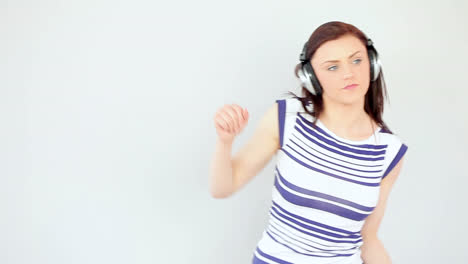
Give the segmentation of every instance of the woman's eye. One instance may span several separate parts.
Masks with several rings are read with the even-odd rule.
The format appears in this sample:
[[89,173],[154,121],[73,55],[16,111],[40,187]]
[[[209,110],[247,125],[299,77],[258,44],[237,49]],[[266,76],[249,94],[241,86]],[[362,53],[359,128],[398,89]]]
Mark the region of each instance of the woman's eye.
[[[335,70],[337,66],[332,66],[327,69],[330,71],[335,71]],[[363,60],[361,59],[358,59],[354,60],[354,62],[359,61],[355,64],[358,64]]]

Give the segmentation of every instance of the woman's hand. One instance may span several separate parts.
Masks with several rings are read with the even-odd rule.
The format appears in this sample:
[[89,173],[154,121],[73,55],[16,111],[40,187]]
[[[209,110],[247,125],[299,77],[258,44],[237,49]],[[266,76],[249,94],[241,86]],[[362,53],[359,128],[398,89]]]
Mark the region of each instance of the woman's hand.
[[236,104],[226,104],[221,108],[217,111],[214,117],[214,122],[216,130],[218,136],[221,141],[228,144],[233,142],[234,138],[241,132],[248,122],[249,116],[247,109],[243,108]]

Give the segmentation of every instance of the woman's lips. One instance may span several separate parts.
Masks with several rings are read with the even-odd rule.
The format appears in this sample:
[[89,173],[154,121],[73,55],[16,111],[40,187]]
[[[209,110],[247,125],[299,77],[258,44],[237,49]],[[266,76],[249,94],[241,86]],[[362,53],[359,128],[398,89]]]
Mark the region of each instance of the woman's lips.
[[345,87],[343,88],[345,89],[351,89],[357,87],[355,86],[359,86],[356,84],[351,84],[353,85],[349,85]]

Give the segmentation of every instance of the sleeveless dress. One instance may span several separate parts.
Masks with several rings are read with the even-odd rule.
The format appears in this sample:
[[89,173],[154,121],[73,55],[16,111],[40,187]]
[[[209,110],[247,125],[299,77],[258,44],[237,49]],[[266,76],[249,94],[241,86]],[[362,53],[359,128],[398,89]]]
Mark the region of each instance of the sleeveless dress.
[[[369,139],[358,141],[353,141],[339,137],[317,120],[317,127],[312,126],[313,117],[305,112],[300,101],[294,98],[276,100],[278,107],[279,131],[281,148],[278,150],[272,192],[272,203],[269,213],[269,221],[253,253],[252,264],[268,263],[323,264],[327,263],[340,264],[362,264],[360,245],[364,244],[360,232],[367,216],[372,213],[378,201],[380,183],[404,155],[408,148],[399,137],[379,127]],[[308,109],[312,110],[312,105],[307,105]]]

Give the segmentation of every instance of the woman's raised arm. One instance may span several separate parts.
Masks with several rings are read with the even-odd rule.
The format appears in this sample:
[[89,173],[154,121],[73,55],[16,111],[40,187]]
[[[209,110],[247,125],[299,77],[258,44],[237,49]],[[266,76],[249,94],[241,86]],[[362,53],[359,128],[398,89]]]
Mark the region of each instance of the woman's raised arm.
[[248,141],[238,152],[233,158],[231,155],[232,147],[232,143],[234,139],[242,130],[248,122],[248,112],[237,105],[226,105],[216,112],[214,120],[218,136],[214,153],[211,164],[211,195],[216,198],[225,198],[230,196],[239,190],[265,167],[279,148],[278,113],[278,105],[274,102],[264,114],[258,124],[252,136]]

